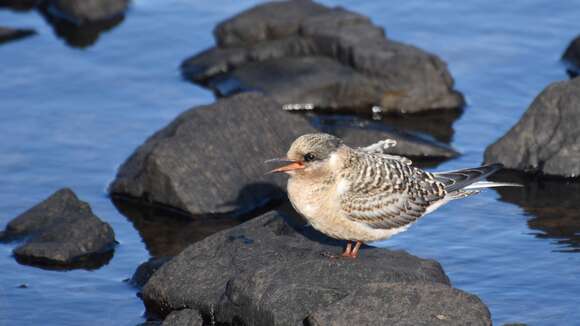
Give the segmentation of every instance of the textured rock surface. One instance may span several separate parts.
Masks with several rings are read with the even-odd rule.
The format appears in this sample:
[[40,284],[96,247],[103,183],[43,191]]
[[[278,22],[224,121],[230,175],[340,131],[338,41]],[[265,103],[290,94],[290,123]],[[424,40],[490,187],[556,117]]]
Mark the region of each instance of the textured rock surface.
[[[296,219],[278,212],[271,212],[226,231],[218,233],[190,246],[156,272],[143,289],[143,299],[150,313],[164,316],[175,310],[190,308],[198,310],[205,316],[213,316],[217,322],[251,325],[297,325],[313,313],[337,303],[353,294],[358,290],[372,283],[403,283],[414,284],[414,289],[424,297],[434,301],[453,302],[453,298],[443,300],[432,294],[434,282],[448,287],[449,281],[437,262],[418,258],[401,251],[365,248],[357,260],[329,258],[322,253],[340,253],[342,243],[325,237],[309,227],[305,227]],[[456,295],[456,303],[468,304],[447,313],[451,316],[462,309],[468,311],[477,305],[484,312],[486,308],[468,300],[460,301],[458,292],[450,291],[445,293]],[[389,293],[385,291],[383,300],[389,300]],[[464,318],[478,318],[475,314]],[[427,300],[420,304],[429,305]]]
[[564,60],[568,63],[568,71],[573,77],[577,76],[580,71],[580,34],[572,41],[565,51],[562,58]]
[[65,188],[56,192],[42,202],[23,213],[8,223],[6,229],[0,236],[1,240],[11,240],[27,236],[26,242],[15,249],[14,254],[20,262],[36,265],[57,268],[96,268],[107,262],[111,258],[115,243],[114,233],[111,227],[93,214],[88,204],[79,200],[70,189]]
[[168,315],[166,319],[163,321],[162,326],[203,326],[203,320],[199,312],[195,310],[191,309],[184,309],[175,311]]
[[169,261],[170,257],[161,257],[157,258],[153,257],[147,261],[139,265],[135,272],[131,278],[130,283],[138,287],[142,287],[156,271],[168,261]]
[[126,10],[127,10],[129,2],[128,0],[49,0],[48,5],[51,9],[59,12],[59,15],[73,22],[80,24],[111,19],[116,16],[123,15]]
[[35,31],[30,29],[14,29],[0,26],[0,44],[5,42],[22,38],[36,34],[35,33]]
[[498,162],[503,163],[506,168],[521,170],[528,172],[567,177],[576,177],[580,175],[580,165],[578,161],[580,157],[580,130],[577,125],[580,120],[580,79],[576,78],[568,81],[556,82],[550,85],[538,95],[518,123],[505,135],[485,150],[485,163]]
[[[267,97],[254,93],[244,93],[209,105],[192,109],[182,114],[171,123],[148,139],[121,167],[115,180],[110,187],[110,193],[145,198],[149,201],[177,208],[194,215],[227,214],[233,216],[239,216],[264,206],[272,200],[284,197],[285,179],[263,174],[273,166],[263,163],[267,159],[283,156],[295,138],[305,133],[318,132],[304,115],[282,111],[280,104]],[[443,145],[438,145],[386,131],[366,131],[361,129],[343,130],[339,126],[328,131],[346,136],[346,143],[355,146],[365,146],[386,138],[394,138],[400,145],[392,149],[395,153],[421,157],[453,157],[458,153]]]
[[341,110],[367,110],[373,105],[381,105],[386,112],[419,112],[440,109],[454,109],[463,106],[462,95],[453,90],[453,81],[444,62],[434,55],[412,46],[386,39],[382,28],[375,26],[368,18],[341,8],[329,8],[310,1],[299,0],[266,3],[247,10],[219,24],[214,31],[217,47],[209,49],[184,61],[182,65],[183,74],[189,79],[213,89],[220,95],[227,96],[237,92],[253,89],[264,92],[283,104],[310,104],[317,108]]
[[264,175],[268,168],[264,161],[271,158],[283,156],[288,145],[301,134],[316,131],[303,117],[282,111],[276,102],[254,93],[247,93],[206,106],[192,109],[183,113],[170,124],[153,135],[124,163],[110,189],[111,193],[126,194],[136,197],[144,196],[153,201],[181,209],[195,215],[230,213],[243,214],[265,204],[271,199],[284,196],[280,188],[270,186],[254,187],[249,191],[242,193],[250,184],[273,183],[282,186],[283,180]]
[[390,325],[394,326],[413,325],[473,325],[488,326],[492,325],[490,313],[486,306],[475,296],[441,284],[434,284],[417,283],[413,284],[399,283],[375,283],[366,285],[333,304],[320,308],[308,317],[306,325],[316,326],[331,325],[335,326],[362,325]]

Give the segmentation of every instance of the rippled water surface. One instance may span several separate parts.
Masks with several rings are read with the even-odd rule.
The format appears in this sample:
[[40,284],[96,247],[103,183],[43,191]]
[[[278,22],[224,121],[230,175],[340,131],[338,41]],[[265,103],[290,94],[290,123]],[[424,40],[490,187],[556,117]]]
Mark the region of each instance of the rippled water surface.
[[[36,28],[37,36],[0,45],[0,130],[4,138],[0,143],[0,226],[65,185],[74,189],[80,198],[89,202],[96,214],[113,226],[119,244],[111,261],[99,270],[49,271],[18,264],[10,255],[15,243],[0,244],[0,325],[134,325],[143,321],[143,307],[134,289],[124,280],[159,247],[142,242],[146,229],[157,229],[155,218],[126,219],[105,194],[117,168],[143,140],[188,107],[213,101],[211,93],[180,79],[178,66],[182,59],[214,44],[210,31],[216,23],[257,2],[253,1],[134,1],[125,19],[101,33],[66,35],[35,11],[21,12],[0,9],[0,26]],[[524,322],[533,325],[570,325],[580,323],[580,199],[578,183],[548,180],[524,180],[526,189],[493,191],[446,206],[415,225],[411,230],[382,244],[387,247],[406,250],[415,255],[440,261],[456,287],[478,295],[490,308],[495,323]],[[516,122],[535,96],[550,82],[568,78],[559,58],[567,45],[580,31],[580,8],[575,1],[490,1],[477,3],[441,1],[367,2],[354,1],[323,1],[330,5],[340,5],[371,17],[374,22],[386,28],[388,36],[429,50],[447,61],[458,88],[467,96],[468,108],[454,124],[454,133],[437,137],[451,142],[463,155],[440,165],[435,169],[450,169],[481,164],[483,149],[502,135]],[[155,239],[164,246],[163,239],[174,237],[174,232],[165,230]],[[195,231],[181,236],[196,239]]]

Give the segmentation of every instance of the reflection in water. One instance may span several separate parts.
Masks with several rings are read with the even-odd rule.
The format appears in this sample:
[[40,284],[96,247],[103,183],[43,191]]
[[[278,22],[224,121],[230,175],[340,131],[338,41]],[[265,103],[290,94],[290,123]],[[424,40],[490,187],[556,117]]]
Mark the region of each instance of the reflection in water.
[[580,252],[580,180],[540,177],[530,177],[518,172],[508,171],[510,172],[500,172],[490,179],[497,181],[507,181],[523,184],[525,188],[505,187],[496,189],[503,201],[517,204],[533,217],[527,222],[530,229],[535,230],[532,234],[539,238],[548,238],[555,239],[558,246],[557,251],[568,252]]
[[123,15],[114,17],[110,19],[96,22],[91,22],[78,25],[68,21],[52,15],[49,10],[41,9],[40,11],[48,23],[52,26],[54,31],[57,36],[65,40],[67,44],[73,47],[83,48],[88,47],[94,44],[102,33],[117,27],[124,19]]
[[108,264],[114,255],[114,250],[110,250],[102,253],[95,253],[83,256],[69,263],[60,265],[55,263],[54,261],[44,261],[44,260],[32,257],[28,257],[15,255],[15,258],[18,263],[35,267],[47,270],[66,271],[75,269],[96,270]]
[[392,128],[399,131],[408,131],[417,132],[431,136],[437,141],[449,144],[452,140],[454,135],[453,124],[462,114],[464,110],[440,110],[439,112],[418,114],[404,115],[391,114],[387,115],[376,115],[373,117],[370,115],[364,117],[379,121]]
[[265,183],[250,184],[242,189],[236,201],[239,205],[243,205],[244,199],[249,192],[262,191],[266,188],[274,187],[280,196],[272,199],[272,203],[246,215],[238,217],[232,217],[227,215],[195,216],[175,209],[145,202],[144,200],[119,196],[113,196],[112,201],[116,208],[131,221],[143,240],[150,255],[154,257],[175,256],[189,245],[215,233],[235,226],[251,218],[259,215],[279,205],[284,194],[281,188],[274,185]]
[[33,9],[43,0],[0,0],[0,8],[8,8],[12,10],[19,11],[28,11]]

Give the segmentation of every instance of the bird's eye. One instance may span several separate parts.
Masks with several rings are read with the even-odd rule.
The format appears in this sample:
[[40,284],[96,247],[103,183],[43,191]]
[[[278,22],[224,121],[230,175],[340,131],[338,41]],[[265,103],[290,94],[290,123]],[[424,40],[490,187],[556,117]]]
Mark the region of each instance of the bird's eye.
[[308,153],[304,155],[304,160],[305,162],[309,162],[315,160],[316,158],[313,153]]

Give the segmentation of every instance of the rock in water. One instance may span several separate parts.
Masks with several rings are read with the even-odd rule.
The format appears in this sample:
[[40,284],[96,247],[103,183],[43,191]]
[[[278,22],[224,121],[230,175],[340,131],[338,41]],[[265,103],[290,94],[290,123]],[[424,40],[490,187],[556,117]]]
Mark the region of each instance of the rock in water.
[[3,241],[26,237],[25,243],[17,247],[14,251],[17,260],[23,263],[49,268],[96,268],[102,266],[111,258],[115,244],[114,232],[110,226],[93,214],[88,204],[78,199],[72,190],[65,188],[56,192],[42,202],[10,221],[1,236]]
[[556,82],[550,85],[539,94],[517,124],[506,134],[485,150],[485,163],[500,162],[507,168],[533,173],[567,177],[578,177],[580,173],[580,165],[577,160],[580,155],[580,130],[577,125],[580,120],[580,77],[567,81]]
[[[422,304],[443,307],[452,302],[458,305],[454,310],[443,312],[454,318],[460,310],[465,312],[464,320],[475,320],[480,318],[489,325],[489,316],[484,305],[471,299],[461,300],[457,290],[443,290],[449,286],[449,280],[437,262],[418,258],[401,251],[391,251],[384,249],[364,249],[359,259],[331,259],[321,254],[326,252],[338,253],[342,243],[328,238],[309,227],[305,227],[293,219],[277,212],[271,212],[226,231],[218,233],[190,246],[158,270],[150,279],[143,289],[143,300],[150,313],[164,316],[175,310],[187,308],[196,309],[206,316],[212,316],[217,323],[253,325],[300,325],[315,312],[330,309],[362,288],[377,283],[386,284],[381,286],[404,283],[426,299]],[[403,290],[393,285],[393,289],[375,293],[386,303],[390,302],[388,297]],[[440,297],[430,294],[434,291],[455,296],[439,304]],[[413,309],[428,309],[423,306],[419,308],[408,305],[409,312]]]
[[284,112],[275,101],[255,93],[246,93],[205,106],[194,108],[183,113],[167,126],[150,137],[121,167],[114,182],[110,186],[110,193],[147,198],[151,201],[177,208],[195,215],[225,214],[242,215],[266,204],[273,199],[283,197],[283,179],[265,175],[269,167],[264,161],[272,158],[285,156],[286,146],[303,133],[315,132],[306,119],[298,115]]
[[310,1],[300,0],[273,2],[259,5],[221,23],[214,30],[217,46],[185,60],[182,65],[183,74],[189,79],[212,89],[221,96],[227,96],[241,91],[257,90],[269,95],[282,104],[302,104],[320,109],[341,110],[370,110],[371,106],[378,105],[386,112],[410,113],[459,108],[463,105],[463,96],[453,89],[453,80],[444,62],[436,56],[412,46],[386,39],[383,29],[375,25],[366,17],[339,7],[329,8]]
[[568,65],[568,71],[571,76],[574,77],[578,75],[580,71],[580,34],[571,42],[565,51],[562,58]]
[[49,0],[46,4],[48,8],[48,12],[75,23],[78,24],[84,24],[92,22],[102,21],[111,19],[117,16],[123,15],[127,9],[129,4],[129,0]]

